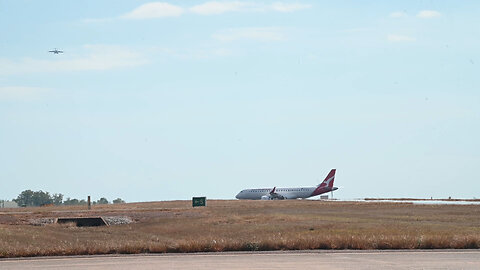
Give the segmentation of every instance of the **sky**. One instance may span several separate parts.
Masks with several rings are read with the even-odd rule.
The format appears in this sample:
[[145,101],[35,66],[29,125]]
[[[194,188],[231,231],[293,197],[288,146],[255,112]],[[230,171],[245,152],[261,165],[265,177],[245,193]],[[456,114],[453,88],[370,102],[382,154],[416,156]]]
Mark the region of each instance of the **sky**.
[[[480,197],[480,49],[480,2],[476,1],[217,1],[181,1],[153,2],[136,0],[94,1],[44,1],[0,0],[0,199],[14,199],[23,189],[40,190],[80,199],[105,197],[110,200],[120,197],[128,202],[142,201],[187,200],[194,196],[206,196],[210,199],[232,199],[241,189],[314,186],[320,183],[332,168],[337,168],[335,197],[344,199],[369,197],[464,198]],[[47,52],[55,48],[65,52],[57,55]]]

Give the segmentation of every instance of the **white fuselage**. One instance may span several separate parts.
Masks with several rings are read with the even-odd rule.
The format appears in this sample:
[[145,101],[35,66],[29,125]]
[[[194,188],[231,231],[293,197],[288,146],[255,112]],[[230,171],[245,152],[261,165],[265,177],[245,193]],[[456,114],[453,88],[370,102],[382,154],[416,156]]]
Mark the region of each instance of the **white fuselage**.
[[[313,193],[317,187],[302,187],[298,188],[276,188],[275,193],[284,197],[284,199],[292,199],[307,198],[311,197]],[[273,189],[263,188],[261,189],[245,189],[239,192],[236,196],[237,199],[262,200],[262,196],[268,196]]]

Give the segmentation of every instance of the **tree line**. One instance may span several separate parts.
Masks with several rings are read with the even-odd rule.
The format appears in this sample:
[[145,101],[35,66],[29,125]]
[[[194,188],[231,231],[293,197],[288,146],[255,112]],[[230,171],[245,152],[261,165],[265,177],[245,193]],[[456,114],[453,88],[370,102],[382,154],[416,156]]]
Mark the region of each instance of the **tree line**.
[[[60,193],[51,194],[48,192],[41,191],[24,190],[18,195],[16,199],[12,199],[20,206],[25,206],[23,207],[32,206],[59,205],[86,205],[87,201],[83,199],[79,200],[74,198],[67,197],[64,201],[64,195]],[[103,197],[94,202],[93,200],[92,204],[109,204],[109,201]],[[112,201],[114,204],[121,203],[125,203],[125,201],[119,198]]]

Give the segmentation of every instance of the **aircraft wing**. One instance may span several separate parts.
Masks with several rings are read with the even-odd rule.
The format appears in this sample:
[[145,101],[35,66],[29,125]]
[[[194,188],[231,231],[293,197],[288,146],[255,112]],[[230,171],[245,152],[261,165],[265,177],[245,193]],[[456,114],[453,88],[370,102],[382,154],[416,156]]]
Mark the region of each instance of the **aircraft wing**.
[[269,194],[272,199],[277,199],[281,200],[285,199],[285,197],[275,192],[276,188],[275,186],[270,192]]

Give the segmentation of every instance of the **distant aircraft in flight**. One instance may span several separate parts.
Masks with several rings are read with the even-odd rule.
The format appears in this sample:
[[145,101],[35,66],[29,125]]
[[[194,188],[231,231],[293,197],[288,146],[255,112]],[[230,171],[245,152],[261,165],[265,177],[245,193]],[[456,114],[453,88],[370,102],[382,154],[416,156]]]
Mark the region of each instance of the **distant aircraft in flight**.
[[64,52],[60,50],[59,50],[56,48],[53,50],[48,51],[54,54],[59,54]]
[[275,187],[272,189],[265,188],[261,189],[247,189],[243,190],[236,195],[236,199],[263,200],[272,200],[295,199],[303,199],[319,195],[325,193],[337,190],[338,188],[333,186],[334,182],[335,175],[336,169],[332,169],[322,183],[314,187],[278,188]]

